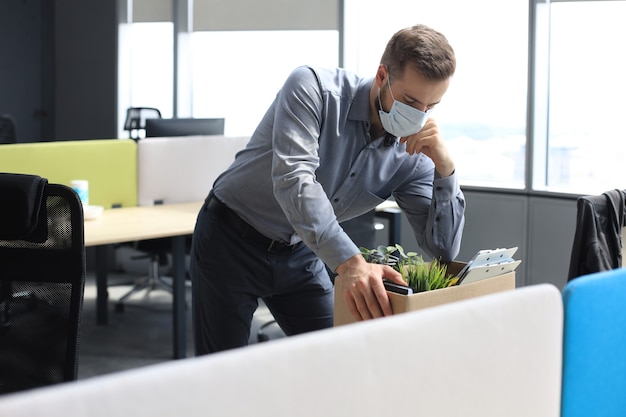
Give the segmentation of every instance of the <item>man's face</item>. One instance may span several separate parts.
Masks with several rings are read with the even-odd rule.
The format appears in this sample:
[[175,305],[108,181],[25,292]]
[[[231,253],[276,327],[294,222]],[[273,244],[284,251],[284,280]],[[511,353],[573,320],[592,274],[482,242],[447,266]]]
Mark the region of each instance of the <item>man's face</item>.
[[425,112],[435,107],[441,100],[448,88],[451,79],[439,81],[426,80],[420,73],[411,66],[406,66],[400,77],[395,78],[391,78],[388,70],[385,65],[380,65],[376,81],[380,90],[380,95],[381,105],[384,111],[388,112],[392,105],[394,99]]

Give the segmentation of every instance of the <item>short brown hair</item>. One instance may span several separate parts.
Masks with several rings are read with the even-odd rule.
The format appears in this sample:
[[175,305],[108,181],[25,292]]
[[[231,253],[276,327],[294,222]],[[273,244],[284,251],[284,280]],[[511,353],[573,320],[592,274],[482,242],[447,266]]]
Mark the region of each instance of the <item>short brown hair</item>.
[[387,66],[392,77],[396,78],[401,76],[407,64],[411,65],[427,79],[436,81],[445,80],[453,75],[456,67],[456,60],[454,52],[444,35],[425,25],[419,24],[408,28],[402,29],[394,34],[387,44],[380,63]]

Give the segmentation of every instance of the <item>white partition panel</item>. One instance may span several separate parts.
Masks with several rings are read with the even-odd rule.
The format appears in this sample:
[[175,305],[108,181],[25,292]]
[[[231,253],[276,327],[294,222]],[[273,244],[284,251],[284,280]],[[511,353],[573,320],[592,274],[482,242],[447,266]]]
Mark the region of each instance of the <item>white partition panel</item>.
[[244,148],[249,139],[247,137],[205,136],[182,136],[172,137],[145,138],[138,141],[138,205],[148,205],[200,201],[205,199],[215,180],[233,161],[237,152]]
[[0,415],[7,417],[27,416],[92,417],[228,416],[317,417],[351,416],[370,417],[394,416],[558,417],[560,413],[563,309],[560,292],[553,286],[544,284],[380,319],[320,331],[202,357],[170,362],[13,396],[0,396]]

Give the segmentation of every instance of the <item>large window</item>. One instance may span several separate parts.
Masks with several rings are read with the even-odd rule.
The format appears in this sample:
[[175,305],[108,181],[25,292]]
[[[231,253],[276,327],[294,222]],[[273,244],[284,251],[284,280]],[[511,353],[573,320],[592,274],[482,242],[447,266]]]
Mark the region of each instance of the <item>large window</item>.
[[296,66],[307,65],[330,67],[336,67],[338,63],[339,36],[337,31],[222,31],[196,32],[192,34],[191,51],[192,55],[193,117],[225,117],[225,134],[231,136],[242,136],[251,135],[288,75]]
[[364,75],[374,75],[387,40],[400,28],[422,23],[440,31],[448,38],[457,56],[457,70],[450,87],[442,102],[433,112],[455,161],[460,179],[465,184],[518,188],[524,188],[524,177],[526,133],[528,30],[528,0],[480,0],[476,1],[454,0],[427,1],[405,0],[389,0],[383,4],[370,0],[346,0],[345,57],[346,66]]
[[[550,21],[549,119],[547,141],[547,174],[546,189],[566,192],[596,194],[614,188],[626,188],[626,131],[624,124],[626,109],[626,56],[623,51],[626,38],[626,27],[623,22],[626,12],[626,1],[579,1],[575,2],[556,2],[551,4]],[[541,143],[537,137],[537,144]]]
[[[622,115],[626,113],[626,63],[621,44],[626,37],[626,26],[621,22],[626,14],[626,0],[550,0],[440,0],[436,2],[421,0],[389,0],[383,4],[369,0],[343,0],[344,28],[322,19],[336,6],[335,0],[324,0],[325,12],[315,15],[315,24],[307,27],[307,19],[282,18],[280,1],[270,2],[276,10],[252,3],[256,11],[276,18],[266,27],[256,26],[265,20],[246,13],[233,21],[243,27],[232,27],[232,21],[223,18],[242,7],[246,0],[239,0],[226,12],[215,1],[199,0],[192,3],[202,13],[190,20],[205,26],[189,34],[184,50],[184,71],[179,70],[177,84],[174,80],[174,23],[134,23],[126,32],[131,43],[121,42],[121,67],[133,69],[128,75],[121,74],[122,93],[128,96],[119,103],[160,108],[164,116],[225,117],[227,135],[251,135],[289,72],[299,65],[342,66],[364,76],[374,76],[386,42],[397,29],[422,22],[444,33],[456,51],[458,67],[449,90],[433,113],[456,163],[462,185],[586,194],[598,193],[611,188],[624,188],[626,147]],[[529,56],[534,70],[529,74]],[[178,97],[178,112],[172,102]],[[304,7],[290,2],[292,8]]]

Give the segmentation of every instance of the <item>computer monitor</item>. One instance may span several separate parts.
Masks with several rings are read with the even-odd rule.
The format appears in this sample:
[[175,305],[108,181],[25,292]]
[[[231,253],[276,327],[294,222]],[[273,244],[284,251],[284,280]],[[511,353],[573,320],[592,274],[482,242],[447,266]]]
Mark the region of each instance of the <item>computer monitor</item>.
[[162,119],[155,118],[153,119],[146,119],[145,132],[147,137],[164,137],[181,136],[204,135],[224,135],[225,118],[184,118]]

